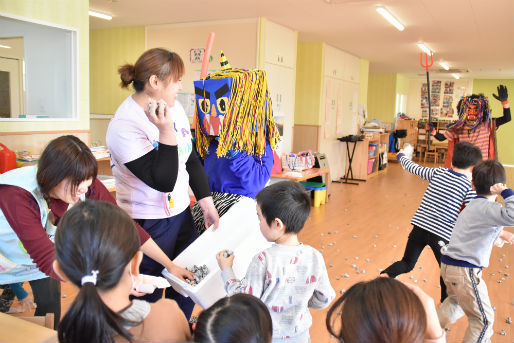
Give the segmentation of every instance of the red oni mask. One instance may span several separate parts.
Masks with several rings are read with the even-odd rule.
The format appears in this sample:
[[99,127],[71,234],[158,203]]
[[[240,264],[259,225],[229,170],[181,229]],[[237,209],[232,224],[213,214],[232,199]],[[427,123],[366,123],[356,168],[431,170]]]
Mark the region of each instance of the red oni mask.
[[469,105],[467,111],[468,112],[467,119],[468,122],[475,122],[477,118],[478,114],[478,104],[476,100],[473,100]]

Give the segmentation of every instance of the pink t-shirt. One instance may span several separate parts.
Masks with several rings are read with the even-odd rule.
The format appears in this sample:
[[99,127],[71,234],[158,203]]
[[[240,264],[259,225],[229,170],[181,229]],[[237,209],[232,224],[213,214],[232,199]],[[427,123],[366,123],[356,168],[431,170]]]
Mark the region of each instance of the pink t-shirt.
[[111,166],[116,182],[116,196],[118,205],[126,211],[132,218],[141,219],[154,219],[167,218],[180,213],[189,206],[189,178],[185,164],[192,150],[191,134],[189,121],[181,104],[177,100],[171,111],[175,122],[175,128],[178,146],[179,162],[179,168],[176,183],[173,192],[167,193],[160,192],[151,188],[129,171],[125,164],[146,154],[158,146],[159,132],[156,126],[150,122],[142,108],[129,96],[119,107],[109,125],[106,137],[107,144],[111,157]]

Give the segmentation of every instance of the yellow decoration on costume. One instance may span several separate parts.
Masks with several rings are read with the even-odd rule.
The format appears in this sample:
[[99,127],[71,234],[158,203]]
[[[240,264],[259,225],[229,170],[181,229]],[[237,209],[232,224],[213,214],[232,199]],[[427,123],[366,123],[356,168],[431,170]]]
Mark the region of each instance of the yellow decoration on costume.
[[224,51],[221,51],[221,55],[220,60],[221,69],[222,71],[226,71],[231,69],[231,67],[228,61],[223,52]]
[[168,199],[168,205],[170,209],[173,209],[174,207],[174,200],[169,193],[167,197]]

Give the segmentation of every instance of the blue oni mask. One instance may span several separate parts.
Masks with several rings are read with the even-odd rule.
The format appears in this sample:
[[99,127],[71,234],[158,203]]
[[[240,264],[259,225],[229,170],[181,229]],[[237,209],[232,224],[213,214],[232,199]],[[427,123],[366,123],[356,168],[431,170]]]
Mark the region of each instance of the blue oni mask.
[[232,82],[232,77],[225,78],[194,81],[197,111],[199,118],[199,123],[203,134],[210,136],[220,136],[223,128],[223,122],[228,108],[228,104],[231,92]]

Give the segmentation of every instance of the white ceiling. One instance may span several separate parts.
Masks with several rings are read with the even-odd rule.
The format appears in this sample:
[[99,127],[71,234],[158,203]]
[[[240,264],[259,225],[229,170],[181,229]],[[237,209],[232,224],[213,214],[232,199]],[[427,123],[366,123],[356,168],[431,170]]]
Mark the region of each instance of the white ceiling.
[[[419,49],[415,43],[423,42],[434,51],[434,65],[430,70],[431,75],[440,76],[438,72],[443,69],[436,63],[443,60],[453,69],[469,70],[460,74],[462,78],[514,78],[514,0],[220,0],[90,0],[90,9],[113,15],[112,22],[90,17],[91,29],[115,27],[263,17],[298,31],[300,41],[322,41],[370,61],[370,72],[393,72],[406,74],[410,77],[423,76],[425,71],[420,65]],[[376,5],[383,5],[395,15],[406,27],[403,32],[398,31],[375,11]]]

